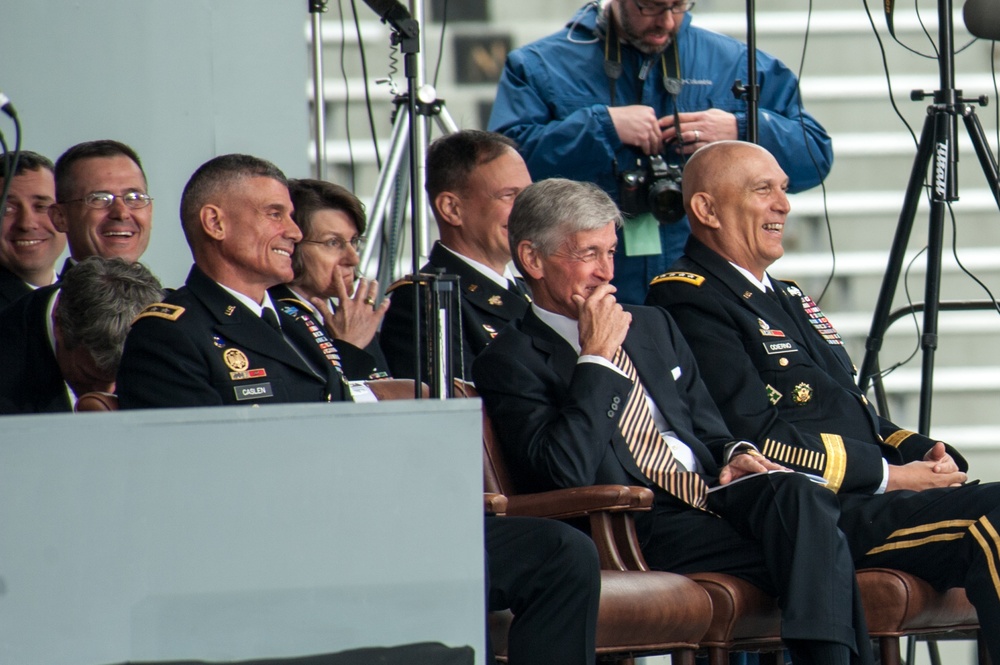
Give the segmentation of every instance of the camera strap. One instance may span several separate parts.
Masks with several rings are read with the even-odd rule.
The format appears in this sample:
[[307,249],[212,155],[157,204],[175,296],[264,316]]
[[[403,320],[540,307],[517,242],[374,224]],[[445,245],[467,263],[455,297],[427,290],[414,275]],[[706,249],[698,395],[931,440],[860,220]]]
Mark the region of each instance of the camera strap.
[[[623,72],[621,53],[621,43],[618,37],[614,17],[609,17],[607,25],[607,32],[605,43],[604,71],[609,80],[609,96],[612,107],[617,105],[617,92],[616,85]],[[668,51],[661,52],[659,60],[664,88],[668,95],[675,97],[675,104],[682,87],[679,48],[675,37],[672,41],[672,47],[669,51],[672,73],[668,73]],[[641,85],[636,102],[641,102]],[[644,74],[640,74],[640,81],[646,78]],[[614,53],[612,55],[612,44]]]

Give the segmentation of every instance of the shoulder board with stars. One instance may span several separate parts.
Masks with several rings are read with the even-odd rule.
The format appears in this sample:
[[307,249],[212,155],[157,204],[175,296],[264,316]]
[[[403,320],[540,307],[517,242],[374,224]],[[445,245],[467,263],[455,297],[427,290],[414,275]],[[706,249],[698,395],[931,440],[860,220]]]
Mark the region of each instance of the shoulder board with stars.
[[143,318],[152,317],[162,318],[172,321],[176,321],[185,311],[184,307],[163,303],[153,303],[148,306],[133,319],[133,324],[137,321]]
[[704,283],[705,277],[697,274],[686,272],[667,272],[656,277],[651,281],[650,286],[667,282],[678,282],[687,283],[699,287]]

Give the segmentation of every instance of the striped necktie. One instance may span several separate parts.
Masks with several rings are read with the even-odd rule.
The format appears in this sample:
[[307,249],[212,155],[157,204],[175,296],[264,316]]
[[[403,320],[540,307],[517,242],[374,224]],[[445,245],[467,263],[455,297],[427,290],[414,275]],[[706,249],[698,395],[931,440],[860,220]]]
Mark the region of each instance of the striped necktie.
[[641,471],[656,484],[685,503],[706,511],[707,485],[698,473],[681,470],[668,445],[656,427],[645,393],[644,387],[632,362],[622,347],[615,355],[614,363],[633,381],[633,387],[619,422],[621,432]]

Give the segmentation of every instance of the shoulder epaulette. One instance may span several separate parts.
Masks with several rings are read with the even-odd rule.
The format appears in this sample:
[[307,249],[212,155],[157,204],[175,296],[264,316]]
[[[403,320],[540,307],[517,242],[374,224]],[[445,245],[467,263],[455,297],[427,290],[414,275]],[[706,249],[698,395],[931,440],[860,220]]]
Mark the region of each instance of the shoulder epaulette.
[[[385,291],[386,295],[403,286],[414,284],[413,275],[408,275],[393,282]],[[419,273],[417,276],[421,285],[428,283],[430,279],[437,277],[437,275],[435,275],[424,273]]]
[[279,302],[290,304],[296,307],[310,311],[309,307],[306,303],[299,299],[291,297],[281,298],[280,297]]
[[705,277],[697,274],[686,272],[667,272],[656,277],[651,281],[650,286],[666,282],[681,282],[690,284],[699,288],[704,283]]
[[133,324],[140,319],[148,317],[154,317],[163,318],[168,320],[175,321],[184,313],[185,309],[184,307],[163,303],[153,303],[147,307],[134,318]]
[[413,285],[413,280],[409,278],[402,278],[392,283],[386,290],[385,293],[387,295],[391,293],[395,290],[403,286],[409,285]]

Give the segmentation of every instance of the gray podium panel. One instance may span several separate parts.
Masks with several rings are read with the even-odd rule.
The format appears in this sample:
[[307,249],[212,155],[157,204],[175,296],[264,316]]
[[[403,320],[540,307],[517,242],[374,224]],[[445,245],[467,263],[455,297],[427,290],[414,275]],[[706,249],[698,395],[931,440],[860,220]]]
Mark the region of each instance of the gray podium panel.
[[22,665],[92,665],[133,660],[230,660],[307,655],[355,648],[435,641],[452,646],[471,645],[482,663],[484,615],[481,416],[479,400],[465,400],[167,410],[51,416],[16,416],[0,418],[0,662]]

